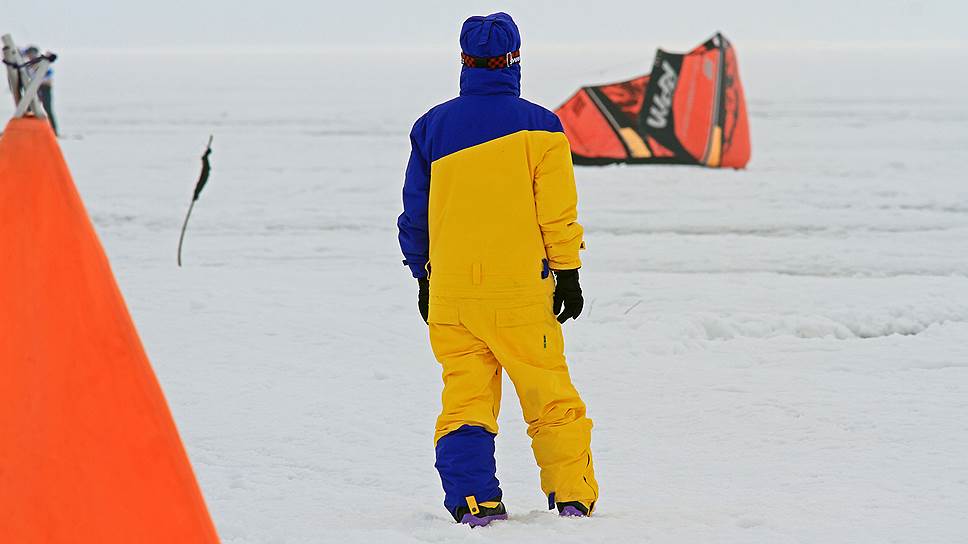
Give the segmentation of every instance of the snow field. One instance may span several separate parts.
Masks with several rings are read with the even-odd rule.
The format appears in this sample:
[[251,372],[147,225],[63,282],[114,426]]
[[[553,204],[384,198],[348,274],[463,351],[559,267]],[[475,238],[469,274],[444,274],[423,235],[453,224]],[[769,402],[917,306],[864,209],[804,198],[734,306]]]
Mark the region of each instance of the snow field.
[[[565,521],[547,512],[514,394],[507,383],[498,442],[498,467],[512,521],[473,531],[450,523],[433,466],[432,430],[439,404],[439,372],[415,308],[416,284],[401,267],[395,226],[410,124],[422,111],[456,91],[456,63],[447,52],[430,54],[423,72],[381,65],[378,52],[218,52],[214,53],[104,52],[61,54],[57,93],[65,155],[110,257],[185,441],[221,536],[226,544],[336,542],[888,542],[957,543],[968,534],[968,193],[965,183],[968,111],[960,94],[965,78],[942,68],[965,59],[958,52],[854,51],[747,51],[737,43],[752,124],[753,162],[742,172],[669,167],[579,168],[580,213],[589,246],[582,275],[587,310],[564,328],[572,373],[596,424],[593,444],[602,496],[595,518]],[[561,68],[555,51],[536,49],[525,65],[525,95],[553,108],[581,84],[618,79],[649,69],[652,47],[619,53],[607,70],[593,69],[600,50]],[[212,178],[189,226],[182,270],[175,267],[177,236],[208,134],[215,133]],[[913,82],[899,68],[916,61],[930,80]],[[122,85],[103,85],[118,73],[125,73]]]

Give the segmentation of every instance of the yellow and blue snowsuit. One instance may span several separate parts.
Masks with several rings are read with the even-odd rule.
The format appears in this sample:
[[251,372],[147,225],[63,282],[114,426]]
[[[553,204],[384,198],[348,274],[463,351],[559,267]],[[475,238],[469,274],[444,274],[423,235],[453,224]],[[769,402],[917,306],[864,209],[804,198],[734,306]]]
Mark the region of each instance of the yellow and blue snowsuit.
[[[477,502],[502,499],[495,471],[494,450],[503,368],[515,385],[541,474],[541,486],[552,508],[555,502],[582,501],[590,506],[599,496],[590,453],[591,419],[570,379],[564,355],[561,327],[552,312],[553,278],[549,271],[580,268],[579,250],[583,248],[583,229],[577,221],[577,196],[569,145],[558,118],[549,111],[520,98],[520,64],[500,69],[462,68],[459,97],[433,108],[416,122],[411,133],[412,148],[404,189],[404,211],[398,221],[400,245],[415,278],[430,277],[429,329],[432,348],[443,369],[442,411],[435,426],[436,464],[445,492],[445,507],[452,512],[473,497]],[[505,14],[467,19],[460,35],[463,52],[479,57],[495,57],[520,49],[520,37],[514,22]]]

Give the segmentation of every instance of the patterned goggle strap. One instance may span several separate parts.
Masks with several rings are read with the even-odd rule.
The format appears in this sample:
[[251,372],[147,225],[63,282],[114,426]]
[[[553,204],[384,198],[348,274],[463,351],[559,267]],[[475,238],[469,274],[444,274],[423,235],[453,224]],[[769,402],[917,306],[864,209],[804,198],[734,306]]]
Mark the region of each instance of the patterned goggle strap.
[[477,57],[461,53],[461,61],[462,65],[472,68],[485,68],[490,70],[507,68],[515,64],[520,63],[520,51],[518,50],[496,57]]

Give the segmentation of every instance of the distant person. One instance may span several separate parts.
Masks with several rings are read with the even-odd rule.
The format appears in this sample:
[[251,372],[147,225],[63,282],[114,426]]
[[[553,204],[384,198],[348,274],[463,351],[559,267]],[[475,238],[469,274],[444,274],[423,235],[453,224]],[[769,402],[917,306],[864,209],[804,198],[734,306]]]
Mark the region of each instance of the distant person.
[[400,246],[418,285],[418,309],[429,326],[430,345],[443,368],[442,410],[435,425],[436,465],[445,493],[444,505],[456,521],[476,527],[507,518],[494,457],[503,370],[507,372],[517,392],[540,473],[541,487],[551,507],[564,516],[590,516],[599,496],[590,447],[592,425],[583,402],[568,375],[560,323],[579,316],[583,305],[578,272],[584,232],[577,220],[577,195],[569,143],[555,114],[520,98],[520,34],[512,18],[504,13],[467,18],[461,30],[462,65],[459,97],[436,107],[417,120],[410,135],[412,147],[403,190],[404,210],[398,221]]
[[[43,77],[43,80],[39,88],[38,95],[46,113],[55,135],[59,134],[52,104],[53,67],[49,67]],[[39,49],[35,46],[30,46],[23,52],[28,61],[34,60],[40,57]],[[32,75],[36,75],[36,69],[34,66],[32,70]]]

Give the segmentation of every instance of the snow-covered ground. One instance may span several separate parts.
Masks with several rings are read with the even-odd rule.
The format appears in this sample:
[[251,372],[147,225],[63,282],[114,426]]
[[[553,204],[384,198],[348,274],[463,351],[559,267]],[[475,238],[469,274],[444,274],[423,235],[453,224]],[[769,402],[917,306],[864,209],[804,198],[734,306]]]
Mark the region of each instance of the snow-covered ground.
[[[393,542],[567,542],[954,543],[968,540],[968,116],[964,51],[744,47],[737,45],[751,116],[754,158],[746,172],[674,167],[579,168],[580,210],[589,245],[582,274],[587,310],[564,328],[572,373],[596,424],[593,445],[602,494],[595,518],[561,519],[547,511],[514,395],[506,394],[497,459],[511,521],[476,531],[451,523],[433,465],[432,429],[439,403],[440,376],[415,306],[416,286],[400,263],[395,226],[410,124],[423,110],[455,93],[458,67],[452,50],[414,50],[412,65],[389,65],[380,51],[60,52],[57,95],[65,155],[100,234],[178,423],[220,534],[226,543]],[[632,76],[650,67],[653,43],[637,51],[531,49],[524,65],[526,97],[555,107],[580,85]],[[183,269],[174,266],[178,232],[209,132],[215,134],[212,178],[189,228]]]

